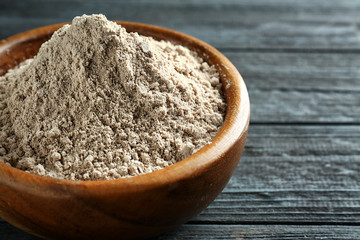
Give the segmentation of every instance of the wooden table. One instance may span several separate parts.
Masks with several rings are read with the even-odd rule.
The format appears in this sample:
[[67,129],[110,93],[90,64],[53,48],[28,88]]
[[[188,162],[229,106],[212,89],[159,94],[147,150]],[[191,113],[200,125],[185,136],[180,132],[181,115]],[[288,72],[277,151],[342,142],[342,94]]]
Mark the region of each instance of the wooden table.
[[[71,20],[74,16],[86,13],[104,13],[110,19],[143,22],[171,28],[197,37],[215,46],[227,56],[237,67],[246,81],[251,101],[251,125],[244,155],[232,179],[221,195],[201,214],[173,232],[163,235],[159,239],[327,239],[360,239],[360,1],[314,1],[310,0],[300,1],[275,0],[247,1],[228,0],[224,1],[176,1],[158,0],[154,1],[70,0],[33,1],[0,0],[0,39],[31,28]],[[37,239],[0,220],[0,240]]]

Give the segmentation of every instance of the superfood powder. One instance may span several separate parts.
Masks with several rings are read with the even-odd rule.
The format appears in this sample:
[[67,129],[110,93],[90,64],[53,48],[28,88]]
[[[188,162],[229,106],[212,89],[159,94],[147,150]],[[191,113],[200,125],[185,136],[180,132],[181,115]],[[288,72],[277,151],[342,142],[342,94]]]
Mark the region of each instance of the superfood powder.
[[182,46],[128,32],[119,25],[106,19],[103,15],[84,15],[74,19],[71,25],[65,25],[54,33],[50,40],[44,43],[35,57],[24,62],[0,78],[0,160],[12,166],[31,173],[62,179],[83,180],[95,180],[114,179],[148,173],[171,165],[191,155],[210,142],[223,123],[226,106],[221,90],[219,75],[214,66],[210,66],[194,52]]

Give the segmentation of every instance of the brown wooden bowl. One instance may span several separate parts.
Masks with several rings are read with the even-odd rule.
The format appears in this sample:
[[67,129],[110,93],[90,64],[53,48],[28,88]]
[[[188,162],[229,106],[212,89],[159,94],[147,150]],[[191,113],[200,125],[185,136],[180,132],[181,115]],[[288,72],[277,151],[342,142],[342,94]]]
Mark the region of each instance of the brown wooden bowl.
[[[160,27],[137,23],[125,22],[118,22],[130,32],[137,32],[142,35],[171,41],[185,46],[196,51],[210,64],[215,64],[220,74],[228,106],[224,124],[211,143],[187,158],[167,168],[148,174],[117,180],[93,181],[83,181],[61,180],[30,174],[0,162],[0,217],[17,227],[32,234],[49,239],[140,239],[152,237],[174,228],[184,223],[207,207],[223,189],[229,180],[235,169],[242,153],[245,143],[249,124],[250,112],[249,98],[246,87],[239,73],[229,60],[213,47],[193,37],[174,31]],[[0,76],[23,60],[34,57],[42,43],[49,39],[54,31],[64,24],[57,24],[36,29],[13,36],[0,42]]]

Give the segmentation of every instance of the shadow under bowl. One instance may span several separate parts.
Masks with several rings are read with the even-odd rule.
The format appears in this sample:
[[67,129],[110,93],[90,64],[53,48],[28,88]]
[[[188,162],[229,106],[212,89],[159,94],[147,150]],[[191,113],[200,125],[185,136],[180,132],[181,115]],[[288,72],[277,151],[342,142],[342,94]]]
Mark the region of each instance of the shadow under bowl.
[[[52,239],[136,239],[152,237],[172,229],[184,223],[207,207],[223,189],[228,182],[236,167],[244,148],[249,124],[250,112],[249,98],[246,87],[239,73],[229,60],[213,47],[193,37],[172,30],[150,25],[128,22],[117,22],[126,28],[128,32],[134,32],[160,40],[167,40],[187,47],[197,52],[208,64],[215,65],[220,74],[227,103],[227,110],[224,124],[211,143],[187,158],[167,168],[147,174],[123,179],[99,181],[78,181],[54,179],[27,173],[0,162],[0,217],[22,230],[43,238]],[[36,55],[42,43],[48,40],[54,31],[64,24],[57,24],[28,31],[8,38],[0,42],[0,76],[21,62]]]

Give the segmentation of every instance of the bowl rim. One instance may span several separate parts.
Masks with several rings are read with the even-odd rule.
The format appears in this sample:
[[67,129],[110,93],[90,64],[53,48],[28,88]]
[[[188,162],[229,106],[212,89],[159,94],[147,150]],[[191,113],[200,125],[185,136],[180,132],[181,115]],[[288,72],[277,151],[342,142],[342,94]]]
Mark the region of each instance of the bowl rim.
[[[60,185],[70,187],[82,186],[88,189],[112,185],[127,192],[132,191],[138,191],[132,186],[140,186],[145,189],[170,185],[182,180],[196,176],[218,161],[222,155],[226,152],[241,138],[247,133],[250,119],[250,102],[246,86],[240,74],[234,65],[220,52],[210,45],[196,38],[183,33],[166,28],[148,24],[134,22],[120,21],[113,21],[127,28],[140,28],[148,32],[157,32],[165,36],[170,36],[195,45],[199,49],[205,50],[207,54],[217,58],[221,60],[221,66],[217,66],[217,70],[222,69],[220,72],[223,86],[227,81],[225,88],[229,88],[232,92],[232,98],[230,99],[225,95],[227,103],[225,119],[223,124],[216,135],[211,141],[211,143],[204,146],[200,150],[186,158],[168,167],[153,172],[130,177],[111,180],[78,180],[58,179],[29,173],[11,166],[0,161],[0,175],[4,174],[12,178],[7,181],[7,184],[17,185],[13,180],[20,182],[26,185],[35,183],[44,184],[48,186],[55,185]],[[14,35],[0,41],[0,51],[18,43],[52,33],[65,24],[72,24],[67,22],[40,27]]]

